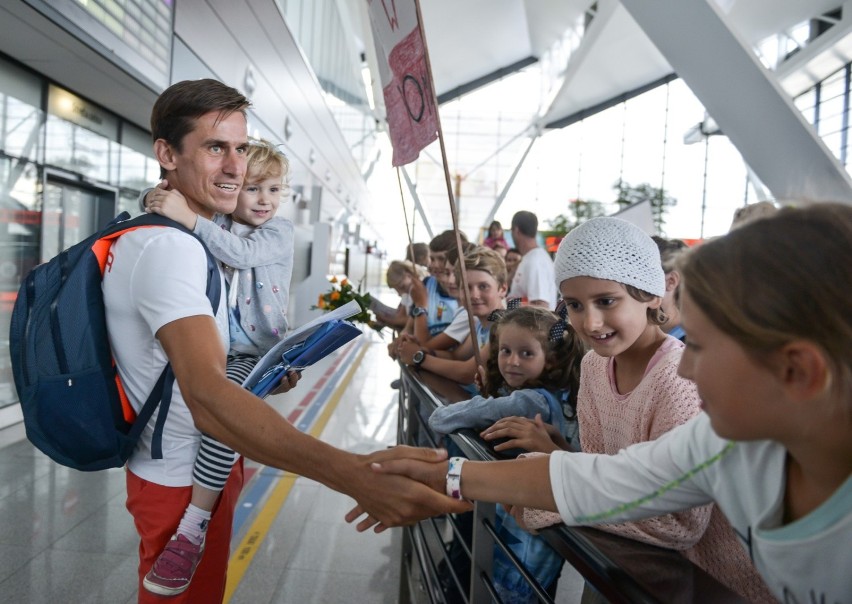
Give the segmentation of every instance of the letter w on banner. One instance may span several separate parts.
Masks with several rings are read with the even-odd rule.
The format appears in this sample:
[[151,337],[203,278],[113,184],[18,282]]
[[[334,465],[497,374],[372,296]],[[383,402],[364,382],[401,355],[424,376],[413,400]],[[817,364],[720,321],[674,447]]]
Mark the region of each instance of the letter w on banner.
[[392,166],[397,167],[416,160],[420,151],[436,139],[438,126],[430,73],[414,0],[369,0],[369,13],[376,43],[380,74],[387,113],[388,128],[393,150]]

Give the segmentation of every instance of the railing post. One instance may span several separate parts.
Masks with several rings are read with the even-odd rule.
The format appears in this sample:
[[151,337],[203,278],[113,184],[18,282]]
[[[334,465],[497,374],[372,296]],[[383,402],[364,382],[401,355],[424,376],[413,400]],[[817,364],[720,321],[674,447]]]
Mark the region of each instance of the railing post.
[[413,560],[413,548],[411,534],[411,528],[408,527],[401,530],[402,536],[400,563],[400,576],[398,596],[397,601],[400,604],[410,604],[411,600],[411,588],[410,573],[412,572]]
[[494,503],[476,502],[474,506],[474,525],[472,538],[471,553],[472,561],[471,565],[470,594],[469,600],[470,604],[489,604],[493,601],[483,579],[483,575],[492,581],[492,563],[494,547],[494,540],[485,528],[486,521],[493,525],[495,520],[496,508]]

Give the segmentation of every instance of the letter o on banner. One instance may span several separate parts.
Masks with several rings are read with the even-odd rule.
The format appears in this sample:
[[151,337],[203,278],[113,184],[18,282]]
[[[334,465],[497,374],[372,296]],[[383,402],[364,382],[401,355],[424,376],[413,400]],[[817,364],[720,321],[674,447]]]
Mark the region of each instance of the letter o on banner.
[[[425,101],[423,89],[418,80],[412,74],[406,74],[403,79],[402,86],[402,95],[406,109],[409,115],[415,122],[419,123],[422,119],[425,108],[426,101]],[[415,114],[412,110],[412,105],[410,100],[419,100],[419,111]]]

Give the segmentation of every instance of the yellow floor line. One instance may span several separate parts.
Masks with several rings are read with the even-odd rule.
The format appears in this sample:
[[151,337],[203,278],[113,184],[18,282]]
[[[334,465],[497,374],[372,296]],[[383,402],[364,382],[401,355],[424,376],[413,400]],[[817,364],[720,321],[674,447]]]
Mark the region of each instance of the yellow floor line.
[[[223,602],[228,603],[236,590],[281,508],[285,502],[298,476],[290,473],[285,473],[271,493],[246,533],[242,541],[229,560],[226,588]],[[329,400],[322,413],[309,431],[310,436],[319,437],[340,401],[345,390],[367,351],[369,344],[363,347]]]

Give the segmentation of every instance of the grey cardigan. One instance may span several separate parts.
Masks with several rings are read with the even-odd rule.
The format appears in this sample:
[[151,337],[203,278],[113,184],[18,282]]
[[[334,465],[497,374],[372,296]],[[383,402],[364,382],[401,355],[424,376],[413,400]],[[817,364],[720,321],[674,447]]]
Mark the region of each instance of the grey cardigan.
[[[263,355],[283,337],[288,327],[287,316],[290,283],[294,265],[294,228],[292,222],[283,218],[275,217],[255,228],[247,236],[239,236],[230,231],[233,223],[229,216],[216,215],[212,221],[199,216],[194,231],[205,243],[215,258],[234,270],[237,280],[236,300],[241,326],[254,346],[249,347],[242,343],[232,344],[232,351],[255,355]],[[229,300],[235,298],[232,291]]]

